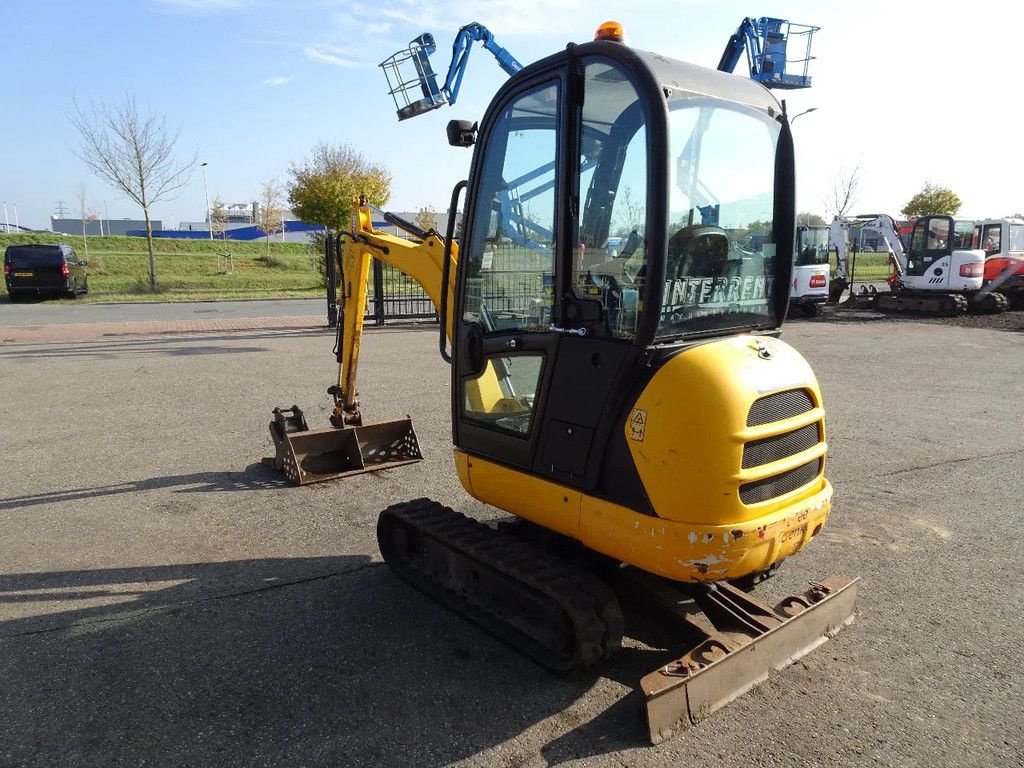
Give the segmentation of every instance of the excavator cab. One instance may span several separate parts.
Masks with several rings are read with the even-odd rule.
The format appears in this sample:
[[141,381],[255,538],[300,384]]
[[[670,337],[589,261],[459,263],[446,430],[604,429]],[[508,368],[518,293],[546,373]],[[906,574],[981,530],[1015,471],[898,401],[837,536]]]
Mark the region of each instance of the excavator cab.
[[[791,139],[780,105],[766,90],[731,76],[605,42],[591,42],[532,66],[530,78],[515,77],[497,94],[479,129],[466,206],[454,314],[454,403],[456,446],[467,454],[490,457],[525,471],[650,512],[621,436],[626,412],[612,406],[641,384],[648,369],[638,363],[651,347],[676,350],[699,339],[777,330],[785,312],[791,260],[775,257],[793,250],[793,179]],[[729,195],[718,207],[718,226],[703,223],[704,191],[710,187]],[[770,230],[753,251],[737,246],[751,226],[766,227]],[[625,259],[608,245],[613,240],[635,242]],[[623,471],[608,473],[608,461],[616,461]]]

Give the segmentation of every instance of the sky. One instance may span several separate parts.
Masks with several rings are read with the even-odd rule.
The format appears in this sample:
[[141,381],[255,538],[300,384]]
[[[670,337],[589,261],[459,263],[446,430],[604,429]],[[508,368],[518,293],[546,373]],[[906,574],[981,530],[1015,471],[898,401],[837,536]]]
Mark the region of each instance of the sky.
[[814,108],[794,121],[799,209],[826,216],[837,184],[855,173],[859,181],[852,212],[896,214],[927,181],[949,187],[964,201],[960,213],[971,218],[998,217],[1024,211],[1021,152],[1012,151],[1020,134],[1019,54],[1011,34],[1024,27],[1024,4],[1000,2],[778,2],[767,4],[681,0],[631,0],[626,4],[577,0],[481,0],[349,2],[315,0],[0,0],[4,44],[0,48],[0,199],[7,204],[9,221],[45,229],[60,200],[77,217],[76,186],[87,185],[87,210],[114,218],[141,217],[139,208],[91,174],[73,152],[79,139],[66,114],[72,100],[116,102],[130,94],[180,132],[177,146],[181,159],[198,158],[191,180],[175,199],[155,204],[152,213],[166,224],[202,220],[207,210],[201,162],[205,162],[210,197],[229,203],[253,200],[262,181],[287,182],[289,168],[321,141],[352,146],[393,173],[390,210],[446,209],[453,185],[467,175],[472,151],[448,147],[444,130],[449,119],[479,119],[506,76],[479,43],[473,50],[457,104],[399,123],[379,63],[425,31],[436,37],[435,70],[446,72],[455,31],[470,21],[482,22],[523,65],[590,38],[600,23],[611,18],[623,24],[628,45],[714,68],[729,37],[745,16],[772,16],[821,27],[814,39],[811,88],[775,94],[787,100],[790,115]]

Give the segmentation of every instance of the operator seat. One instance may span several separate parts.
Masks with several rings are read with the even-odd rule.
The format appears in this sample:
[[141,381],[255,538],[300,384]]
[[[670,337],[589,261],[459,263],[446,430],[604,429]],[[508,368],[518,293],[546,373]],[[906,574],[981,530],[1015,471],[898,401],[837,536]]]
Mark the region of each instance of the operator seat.
[[666,273],[670,280],[687,277],[722,277],[728,274],[729,241],[725,232],[719,227],[700,224],[685,226],[670,237],[668,245],[668,268]]

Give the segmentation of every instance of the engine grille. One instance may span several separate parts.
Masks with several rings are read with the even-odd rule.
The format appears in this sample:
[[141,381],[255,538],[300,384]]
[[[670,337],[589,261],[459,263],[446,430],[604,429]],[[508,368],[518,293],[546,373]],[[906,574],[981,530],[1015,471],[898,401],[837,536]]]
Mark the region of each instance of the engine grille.
[[748,414],[747,427],[760,426],[790,418],[814,409],[814,403],[807,389],[794,389],[777,393],[760,398],[753,403]]
[[741,501],[745,504],[754,504],[766,501],[793,491],[813,481],[821,470],[821,459],[815,459],[793,470],[771,477],[741,485],[739,491]]
[[819,428],[817,423],[812,423],[801,428],[781,435],[767,437],[747,443],[744,447],[742,461],[742,468],[756,467],[789,457],[815,446],[820,440]]

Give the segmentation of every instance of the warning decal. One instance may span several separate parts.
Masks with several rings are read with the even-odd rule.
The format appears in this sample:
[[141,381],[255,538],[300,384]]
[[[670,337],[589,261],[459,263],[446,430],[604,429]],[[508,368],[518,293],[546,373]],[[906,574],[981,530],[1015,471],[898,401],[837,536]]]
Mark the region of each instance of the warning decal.
[[640,409],[634,409],[631,414],[630,419],[630,438],[635,441],[642,442],[644,439],[647,417],[646,410]]

